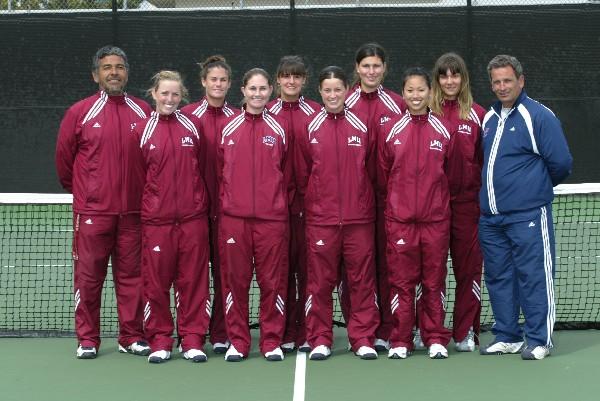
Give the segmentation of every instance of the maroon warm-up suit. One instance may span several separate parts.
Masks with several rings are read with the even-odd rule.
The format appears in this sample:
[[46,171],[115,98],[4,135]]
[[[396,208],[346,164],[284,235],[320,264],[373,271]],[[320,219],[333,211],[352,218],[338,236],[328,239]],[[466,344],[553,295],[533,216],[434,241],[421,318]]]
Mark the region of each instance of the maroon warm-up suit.
[[170,115],[153,114],[134,128],[133,136],[140,149],[140,163],[144,170],[146,179],[143,193],[141,214],[143,230],[142,253],[142,267],[144,282],[144,318],[146,334],[153,352],[161,350],[171,351],[173,343],[173,322],[170,305],[170,289],[174,286],[178,336],[182,339],[181,345],[184,352],[190,349],[202,349],[210,318],[209,273],[208,261],[209,255],[207,213],[209,200],[203,177],[204,161],[201,139],[192,121],[181,112],[177,111]]
[[[368,118],[367,126],[373,137],[377,142],[378,133],[392,118],[405,112],[406,108],[406,103],[400,95],[380,85],[376,91],[368,93],[361,90],[360,84],[356,84],[347,96],[346,103],[351,110]],[[379,193],[376,193],[377,208],[376,219],[376,262],[377,282],[380,311],[380,324],[376,332],[376,338],[388,340],[393,326],[392,317],[389,310],[386,306],[389,302],[389,287],[387,274],[386,251],[385,222],[383,213],[384,205],[384,200]],[[342,309],[346,317],[349,302],[346,291],[342,289],[341,303]]]
[[220,272],[220,262],[218,242],[218,191],[217,168],[217,151],[221,138],[219,126],[225,122],[227,118],[239,113],[239,109],[233,108],[226,101],[222,107],[214,107],[209,105],[206,96],[198,102],[192,103],[182,108],[182,112],[191,115],[198,128],[198,132],[204,139],[205,160],[204,173],[204,178],[210,201],[209,221],[210,243],[210,264],[212,275],[214,295],[212,305],[212,311],[209,330],[211,344],[224,343],[228,340],[224,317]]
[[453,319],[453,337],[455,341],[463,341],[471,327],[476,335],[475,340],[477,344],[480,328],[481,294],[480,290],[483,260],[478,239],[478,223],[480,214],[479,203],[479,192],[481,185],[481,172],[483,160],[483,153],[481,143],[481,125],[486,111],[474,102],[467,120],[461,119],[459,106],[457,100],[444,100],[442,104],[443,117],[449,122],[456,133],[454,137],[454,150],[448,163],[451,186],[451,224],[450,249],[456,285]]
[[375,276],[375,247],[374,242],[375,200],[373,183],[375,175],[375,144],[365,125],[353,112],[346,109],[338,114],[328,113],[324,109],[311,118],[297,146],[298,153],[295,159],[299,190],[304,197],[306,218],[307,264],[307,276],[308,280],[305,309],[308,342],[312,348],[322,345],[331,347],[333,341],[332,322],[332,293],[340,278],[340,261],[346,271],[347,289],[352,307],[347,322],[348,335],[352,349],[356,351],[362,346],[372,347],[379,322]]
[[219,193],[221,212],[219,235],[222,286],[224,299],[225,320],[230,343],[247,358],[250,349],[251,341],[248,319],[248,304],[249,290],[254,269],[260,290],[260,349],[263,354],[280,346],[285,328],[286,298],[288,276],[289,216],[289,200],[292,195],[292,164],[287,131],[287,122],[274,116],[265,109],[261,114],[256,115],[243,111],[230,119],[223,129],[218,151],[219,173]]
[[415,321],[415,286],[421,282],[423,310],[420,322],[421,333],[426,346],[437,343],[445,346],[449,342],[450,332],[444,326],[444,305],[447,255],[450,231],[450,195],[446,167],[453,145],[448,124],[432,114],[415,115],[407,114],[393,119],[387,129],[381,131],[378,153],[381,174],[379,187],[386,196],[385,208],[388,270],[391,290],[389,307],[394,319],[394,326],[390,337],[391,347],[404,347],[413,350],[412,331]]
[[62,186],[73,195],[74,228],[73,249],[74,271],[75,321],[76,335],[81,346],[98,348],[100,344],[100,319],[101,293],[110,256],[119,317],[119,344],[125,347],[137,341],[143,340],[142,283],[140,272],[140,247],[141,241],[140,202],[144,176],[131,166],[132,159],[137,151],[128,139],[134,123],[148,116],[151,112],[150,105],[129,95],[109,96],[103,90],[76,103],[68,109],[61,123],[56,148],[56,168]]
[[[290,238],[289,265],[286,327],[282,343],[294,342],[298,347],[306,342],[306,330],[304,318],[304,305],[306,298],[306,252],[304,210],[304,201],[297,191],[290,207]],[[322,108],[318,103],[300,96],[299,100],[294,102],[288,102],[278,98],[270,102],[267,106],[270,112],[287,120],[290,134],[294,139],[291,143],[297,143],[298,139],[303,133],[304,124],[309,117]],[[293,149],[290,154],[295,154]]]

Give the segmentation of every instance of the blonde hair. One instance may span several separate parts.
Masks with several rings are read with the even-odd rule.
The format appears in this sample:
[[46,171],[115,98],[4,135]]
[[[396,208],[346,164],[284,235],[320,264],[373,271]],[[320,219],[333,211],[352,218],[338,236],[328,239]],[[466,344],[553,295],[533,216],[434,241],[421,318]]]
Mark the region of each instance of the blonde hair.
[[450,52],[439,57],[435,64],[433,69],[432,90],[432,94],[430,104],[430,108],[433,113],[443,116],[442,105],[444,98],[444,94],[439,82],[440,76],[446,74],[449,69],[452,74],[459,74],[461,77],[461,86],[458,93],[457,99],[459,107],[459,115],[462,120],[467,120],[473,103],[473,99],[470,86],[470,80],[465,61],[456,53]]
[[168,80],[178,82],[181,89],[182,101],[187,101],[189,93],[183,82],[181,75],[177,71],[163,70],[155,74],[151,79],[152,84],[150,88],[146,91],[147,95],[151,97],[152,93],[158,89],[160,82]]

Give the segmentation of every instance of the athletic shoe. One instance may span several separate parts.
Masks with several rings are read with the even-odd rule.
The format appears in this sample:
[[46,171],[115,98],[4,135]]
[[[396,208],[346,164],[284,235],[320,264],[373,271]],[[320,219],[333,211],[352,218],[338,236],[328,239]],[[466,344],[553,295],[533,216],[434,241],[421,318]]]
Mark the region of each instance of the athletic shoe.
[[303,343],[303,344],[299,346],[298,351],[300,352],[309,353],[311,350],[311,348],[307,341]]
[[216,354],[225,354],[227,351],[230,345],[230,342],[226,340],[224,343],[219,342],[215,342],[212,346],[213,348],[213,352]]
[[471,352],[475,350],[475,335],[472,329],[469,329],[467,335],[462,341],[455,343],[455,347],[456,351],[461,352]]
[[366,360],[373,360],[378,358],[378,355],[376,350],[370,347],[366,346],[361,346],[355,353],[355,355],[359,356],[361,359]]
[[285,353],[290,353],[294,351],[295,347],[295,343],[293,342],[289,342],[281,345],[281,350]]
[[480,348],[480,355],[494,355],[513,354],[520,353],[524,346],[524,342],[507,342],[495,341],[485,346]]
[[227,351],[226,351],[224,359],[229,362],[239,362],[243,360],[244,356],[243,354],[238,351],[237,350],[234,345],[230,345]]
[[170,359],[171,355],[170,351],[163,350],[159,350],[159,351],[152,352],[148,357],[148,362],[151,363],[162,363]]
[[192,348],[187,351],[183,352],[183,355],[184,359],[189,360],[194,363],[205,362],[208,360],[207,355],[201,350]]
[[316,347],[315,347],[309,355],[309,359],[312,360],[326,360],[331,355],[331,351],[330,348],[324,345],[320,345]]
[[382,339],[376,338],[374,342],[374,347],[377,352],[382,352],[387,351],[390,349],[390,345],[388,341]]
[[128,346],[124,346],[120,344],[118,346],[118,351],[121,353],[128,353],[141,356],[147,356],[150,354],[151,350],[148,344],[144,341],[136,341]]
[[426,350],[426,347],[423,341],[420,333],[420,329],[416,329],[413,340],[414,350],[417,351],[421,351]]
[[433,343],[429,348],[429,357],[432,359],[444,359],[448,358],[448,352],[446,348],[442,345],[437,343]]
[[408,357],[409,353],[407,347],[403,347],[399,346],[401,347],[390,348],[388,354],[388,358],[393,359],[405,359]]
[[550,349],[546,346],[528,346],[521,351],[521,356],[523,360],[541,360],[550,355]]
[[281,348],[277,347],[271,351],[265,353],[264,356],[267,361],[282,361],[284,358],[284,354]]
[[97,351],[96,347],[90,346],[83,346],[80,344],[77,349],[76,354],[76,355],[78,359],[93,359],[97,357]]

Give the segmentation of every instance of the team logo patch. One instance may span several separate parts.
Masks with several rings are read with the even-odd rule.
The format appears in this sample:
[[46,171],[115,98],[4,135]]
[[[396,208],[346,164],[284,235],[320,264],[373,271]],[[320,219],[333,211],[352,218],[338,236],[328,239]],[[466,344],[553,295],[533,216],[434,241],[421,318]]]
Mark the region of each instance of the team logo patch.
[[442,143],[438,140],[432,140],[430,144],[430,150],[433,150],[442,151],[443,147]]
[[350,136],[352,137],[348,137],[348,146],[362,146],[361,143],[361,138],[358,136]]
[[188,136],[181,138],[181,145],[184,146],[193,146],[193,142],[191,137],[186,137]]
[[472,131],[472,127],[468,124],[459,124],[458,128],[458,132],[464,134],[471,135]]
[[380,125],[382,125],[391,120],[391,118],[387,116],[384,116],[380,118]]
[[267,136],[263,136],[263,144],[273,147],[276,143],[276,138],[272,136],[268,135]]
[[487,136],[489,132],[489,128],[487,127],[486,127],[482,135],[484,137],[486,137]]

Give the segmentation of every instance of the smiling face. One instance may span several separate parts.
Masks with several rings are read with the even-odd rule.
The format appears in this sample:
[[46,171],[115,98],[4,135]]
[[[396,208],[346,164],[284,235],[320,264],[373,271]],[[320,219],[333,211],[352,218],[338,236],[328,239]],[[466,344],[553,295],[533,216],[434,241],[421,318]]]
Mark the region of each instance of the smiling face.
[[128,71],[125,62],[121,56],[113,55],[109,55],[99,59],[98,69],[92,73],[94,81],[99,84],[99,88],[104,91],[109,95],[122,95],[128,80]]
[[176,111],[182,99],[182,90],[180,82],[173,80],[161,80],[156,88],[152,92],[152,96],[156,104],[156,111],[162,115],[169,115]]
[[323,80],[320,85],[319,91],[321,95],[324,106],[327,112],[334,113],[338,113],[342,111],[344,107],[344,103],[348,89],[343,80],[336,78],[329,78]]
[[221,67],[213,67],[207,72],[206,78],[202,78],[201,83],[205,90],[207,100],[211,106],[219,107],[223,105],[228,91],[231,85],[229,74],[227,70]]
[[242,93],[244,96],[246,111],[253,114],[260,114],[266,105],[272,93],[272,87],[269,83],[266,77],[260,74],[256,74],[248,79],[246,85],[241,88]]
[[356,72],[358,75],[360,80],[361,88],[364,92],[372,92],[377,89],[383,80],[384,74],[386,70],[386,66],[379,56],[370,56],[364,58],[358,63],[356,63]]
[[290,102],[292,101],[296,101],[299,99],[301,91],[303,87],[306,82],[306,77],[298,74],[284,74],[277,77],[277,82],[280,87],[280,95],[282,100]]
[[425,78],[418,75],[412,75],[406,78],[403,90],[403,97],[407,105],[409,112],[414,115],[419,115],[427,113],[430,94],[430,89]]
[[449,68],[445,74],[440,74],[438,82],[443,93],[444,99],[451,100],[456,100],[460,92],[462,82],[462,78],[460,73],[453,73]]
[[512,66],[505,66],[491,69],[490,74],[492,90],[505,108],[511,108],[520,94],[524,86],[524,77],[522,74],[518,79]]

